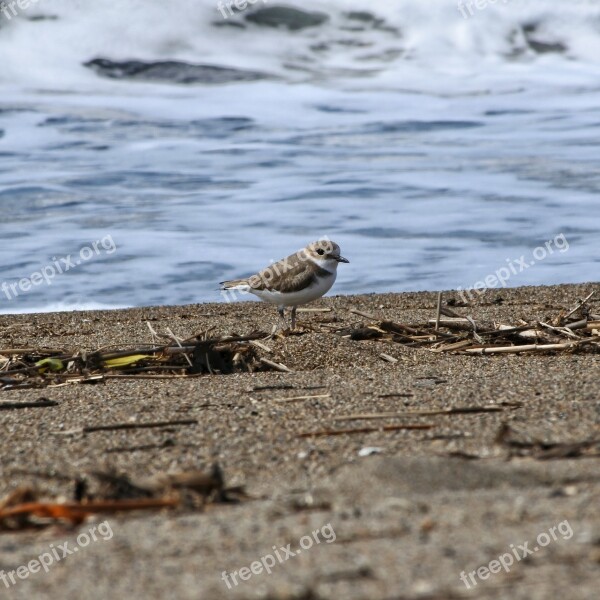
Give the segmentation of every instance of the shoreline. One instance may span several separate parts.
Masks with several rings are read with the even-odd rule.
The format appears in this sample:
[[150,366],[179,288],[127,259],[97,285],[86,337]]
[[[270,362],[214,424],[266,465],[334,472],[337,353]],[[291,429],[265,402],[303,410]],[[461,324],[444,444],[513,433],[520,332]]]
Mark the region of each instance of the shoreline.
[[[463,288],[436,290],[410,290],[379,292],[338,294],[329,292],[324,298],[335,298],[358,299],[379,296],[385,297],[394,296],[424,296],[432,294],[437,295],[441,291],[445,298],[454,298],[459,302],[463,302],[470,305],[478,306],[478,299],[482,300],[483,305],[496,294],[501,294],[505,291],[518,290],[538,290],[542,293],[549,289],[573,288],[578,289],[585,286],[591,288],[600,285],[600,282],[583,281],[585,282],[498,287],[485,288],[481,290],[474,288]],[[258,298],[250,295],[239,297],[247,299],[228,301],[204,301],[182,304],[153,304],[137,306],[96,306],[93,301],[83,302],[84,308],[61,308],[57,310],[30,310],[14,312],[0,312],[0,318],[5,317],[28,315],[62,314],[90,312],[97,313],[120,311],[179,308],[190,307],[198,308],[205,306],[215,307],[236,304],[247,304],[262,303]],[[318,304],[314,302],[305,306],[310,307]],[[334,285],[333,292],[337,291]]]

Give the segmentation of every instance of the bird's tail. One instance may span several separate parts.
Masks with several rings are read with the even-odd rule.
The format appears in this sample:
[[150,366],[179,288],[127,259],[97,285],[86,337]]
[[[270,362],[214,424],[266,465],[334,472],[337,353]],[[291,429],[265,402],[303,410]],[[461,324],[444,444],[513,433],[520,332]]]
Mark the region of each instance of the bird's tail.
[[221,290],[227,290],[231,289],[246,290],[250,287],[248,280],[244,279],[239,279],[237,280],[231,280],[220,282]]

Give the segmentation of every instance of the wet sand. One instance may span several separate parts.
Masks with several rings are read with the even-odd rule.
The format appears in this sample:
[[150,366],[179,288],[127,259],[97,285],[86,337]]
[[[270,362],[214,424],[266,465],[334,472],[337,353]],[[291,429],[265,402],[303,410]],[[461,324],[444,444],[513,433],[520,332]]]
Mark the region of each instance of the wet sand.
[[[70,481],[24,475],[24,471],[72,476],[96,469],[113,469],[140,476],[222,465],[228,485],[244,484],[253,499],[239,504],[213,504],[201,512],[166,512],[102,517],[74,529],[55,526],[41,531],[0,534],[0,571],[12,571],[65,542],[75,548],[78,535],[107,519],[113,537],[93,542],[41,571],[0,587],[1,598],[244,598],[285,599],[516,598],[596,598],[600,575],[600,458],[588,457],[541,460],[530,457],[509,457],[507,449],[495,441],[504,422],[523,440],[574,442],[600,437],[599,354],[578,353],[478,356],[440,354],[383,341],[354,341],[310,327],[333,318],[340,328],[370,321],[348,311],[354,309],[405,324],[422,323],[436,315],[436,292],[327,297],[313,306],[332,308],[332,312],[298,314],[308,333],[266,341],[272,352],[262,355],[294,371],[210,375],[182,380],[112,379],[100,384],[1,392],[0,401],[56,400],[59,406],[0,411],[2,438],[0,495],[33,480],[49,494],[72,494]],[[150,342],[147,320],[158,333],[169,329],[182,338],[213,327],[211,335],[267,330],[276,320],[276,310],[257,301],[93,312],[0,316],[1,347],[97,348],[113,344],[128,347]],[[497,290],[479,298],[464,313],[483,320],[517,324],[518,320],[548,319],[600,286],[586,284]],[[391,418],[380,421],[335,421],[341,415],[494,405],[503,409],[495,412]],[[197,418],[197,424],[148,429],[76,432],[85,425]],[[371,432],[319,437],[298,437],[303,433],[335,428],[377,427],[404,423],[433,424],[432,429]],[[495,573],[498,556],[521,555],[523,543],[538,550]],[[276,562],[269,575],[252,564],[271,554]],[[275,551],[288,545],[299,552],[280,563]],[[287,403],[279,400],[299,396],[321,396]],[[381,352],[396,358],[395,364],[381,359]],[[600,313],[597,299],[592,312]]]

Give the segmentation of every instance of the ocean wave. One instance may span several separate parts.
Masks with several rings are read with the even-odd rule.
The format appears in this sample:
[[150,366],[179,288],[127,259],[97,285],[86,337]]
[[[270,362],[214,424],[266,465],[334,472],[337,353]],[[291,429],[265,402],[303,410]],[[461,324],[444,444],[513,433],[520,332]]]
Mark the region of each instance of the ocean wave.
[[[107,3],[72,0],[36,1],[26,9],[0,13],[0,51],[4,59],[0,82],[61,89],[115,85],[84,65],[146,64],[146,72],[162,64],[161,80],[170,83],[203,83],[203,77],[215,78],[215,69],[229,69],[245,73],[276,76],[292,81],[371,77],[383,73],[401,78],[408,64],[448,71],[498,63],[525,63],[551,56],[564,61],[600,61],[600,4],[594,1],[518,0],[397,0],[375,7],[364,0],[307,0],[283,4],[257,0],[244,11],[227,10],[230,0],[200,3],[196,0],[179,0],[176,4],[153,0],[123,0]],[[131,79],[131,69],[110,69],[110,77]],[[195,72],[191,80],[181,76],[184,70]],[[170,75],[163,66],[170,63]]]

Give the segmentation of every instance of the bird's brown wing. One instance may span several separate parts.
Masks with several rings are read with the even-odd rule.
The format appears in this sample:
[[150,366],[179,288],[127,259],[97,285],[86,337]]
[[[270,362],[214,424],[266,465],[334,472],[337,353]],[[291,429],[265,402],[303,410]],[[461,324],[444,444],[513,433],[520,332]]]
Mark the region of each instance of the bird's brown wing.
[[305,257],[303,253],[299,252],[269,266],[247,280],[249,284],[253,289],[260,290],[271,290],[283,293],[298,292],[308,287],[317,281],[317,277],[329,275],[329,272],[321,268],[313,262]]
[[231,280],[220,283],[224,289],[239,286],[248,285],[251,289],[259,291],[270,290],[285,293],[301,291],[317,281],[317,277],[331,275],[328,271],[323,269],[307,258],[302,252],[298,252],[267,267],[258,273],[246,279]]

